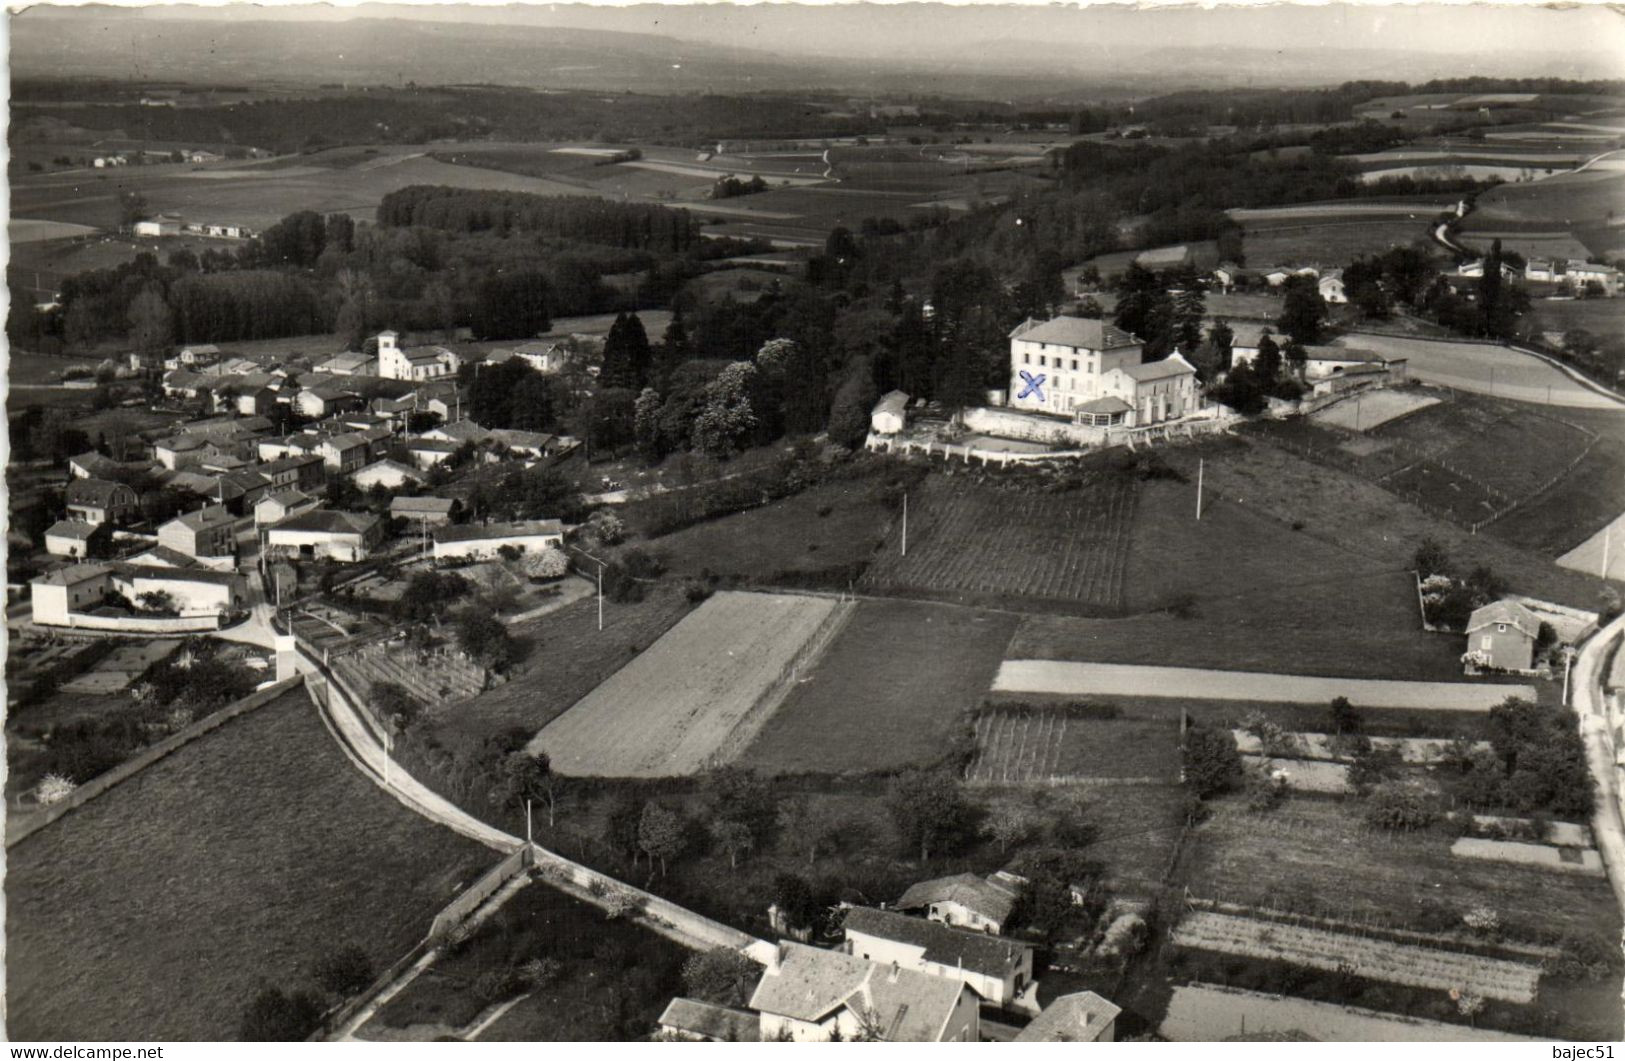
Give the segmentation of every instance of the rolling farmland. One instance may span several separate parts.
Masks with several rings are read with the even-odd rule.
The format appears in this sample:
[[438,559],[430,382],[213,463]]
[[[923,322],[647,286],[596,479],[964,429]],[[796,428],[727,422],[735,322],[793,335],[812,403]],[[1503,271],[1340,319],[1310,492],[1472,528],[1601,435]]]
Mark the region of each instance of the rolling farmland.
[[1188,913],[1172,934],[1178,946],[1261,959],[1277,960],[1332,972],[1349,966],[1357,976],[1403,985],[1444,991],[1458,990],[1513,1003],[1533,1002],[1540,975],[1540,967],[1530,964],[1351,935],[1297,925],[1271,922],[1208,911]]
[[1013,598],[1048,602],[1094,613],[1110,613],[1123,607],[1125,563],[1136,502],[1137,484],[1119,477],[1100,477],[1084,488],[1063,494],[1020,493],[933,477],[911,500],[907,557],[901,555],[903,527],[900,520],[859,585],[879,592],[903,592],[969,603],[995,603]]
[[597,776],[663,777],[691,774],[709,765],[761,701],[790,676],[804,649],[830,623],[839,619],[838,604],[830,598],[726,592],[717,594],[545,728],[530,742],[532,751],[545,751],[561,773]]

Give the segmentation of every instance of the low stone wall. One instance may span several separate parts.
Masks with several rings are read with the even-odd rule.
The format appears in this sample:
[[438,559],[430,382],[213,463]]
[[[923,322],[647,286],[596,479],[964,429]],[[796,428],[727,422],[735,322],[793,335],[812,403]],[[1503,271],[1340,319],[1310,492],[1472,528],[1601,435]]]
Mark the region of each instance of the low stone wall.
[[500,861],[460,894],[433,919],[429,932],[430,941],[441,939],[455,927],[465,921],[491,896],[516,875],[526,870],[531,862],[531,852],[525,847],[520,847]]
[[174,635],[215,631],[221,627],[220,616],[216,613],[198,616],[162,617],[104,616],[69,612],[66,624],[46,623],[36,618],[35,624],[46,627],[113,632],[125,634]]
[[69,796],[45,809],[25,824],[7,831],[6,848],[11,847],[180,748],[226,723],[272,701],[301,682],[302,678],[290,678],[258,691],[219,710],[149,747],[134,757],[78,787]]

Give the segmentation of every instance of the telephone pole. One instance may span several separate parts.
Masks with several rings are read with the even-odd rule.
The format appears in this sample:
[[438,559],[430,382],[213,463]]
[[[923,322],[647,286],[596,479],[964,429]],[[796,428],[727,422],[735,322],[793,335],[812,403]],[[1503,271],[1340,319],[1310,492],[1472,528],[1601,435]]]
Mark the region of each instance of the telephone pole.
[[906,558],[907,544],[908,494],[905,492],[903,496],[903,503],[901,527],[901,555]]
[[1196,520],[1201,520],[1203,502],[1204,476],[1205,468],[1205,459],[1199,459],[1198,488],[1196,503]]

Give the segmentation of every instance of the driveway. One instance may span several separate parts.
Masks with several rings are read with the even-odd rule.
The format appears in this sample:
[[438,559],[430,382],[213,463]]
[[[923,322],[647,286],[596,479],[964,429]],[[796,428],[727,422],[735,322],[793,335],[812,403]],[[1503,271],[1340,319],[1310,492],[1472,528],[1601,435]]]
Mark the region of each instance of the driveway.
[[1171,667],[1034,660],[1012,660],[1003,662],[992,686],[996,692],[1168,697],[1202,699],[1308,703],[1327,702],[1336,697],[1347,697],[1355,706],[1375,708],[1418,708],[1459,711],[1485,711],[1512,695],[1534,699],[1534,689],[1524,685],[1331,678]]

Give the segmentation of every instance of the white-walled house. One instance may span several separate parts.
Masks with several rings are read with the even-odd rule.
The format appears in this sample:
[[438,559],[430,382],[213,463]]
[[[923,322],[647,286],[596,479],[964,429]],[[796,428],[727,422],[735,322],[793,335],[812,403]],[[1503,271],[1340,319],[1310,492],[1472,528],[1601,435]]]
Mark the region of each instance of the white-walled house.
[[895,390],[883,396],[872,410],[871,417],[871,430],[874,434],[889,435],[901,433],[906,425],[906,413],[909,396],[900,390]]
[[343,562],[362,562],[382,542],[385,528],[379,516],[368,513],[354,513],[322,509],[315,509],[288,518],[265,529],[266,555],[308,560],[327,559]]
[[229,557],[235,553],[235,535],[232,516],[223,505],[211,505],[192,512],[182,514],[159,526],[157,534],[158,543],[192,558]]
[[1341,268],[1328,271],[1318,279],[1318,290],[1323,301],[1329,304],[1347,304],[1348,300],[1345,290],[1345,285]]
[[847,911],[845,923],[846,949],[855,956],[961,982],[990,1005],[1037,1011],[1037,988],[1033,976],[1033,948],[1001,936],[955,928],[939,922],[867,907],[853,907]]
[[254,506],[253,514],[256,527],[264,527],[278,523],[288,518],[321,507],[322,500],[291,487],[265,494]]
[[996,874],[986,878],[966,873],[919,882],[909,887],[895,905],[896,910],[907,912],[923,912],[928,919],[952,926],[998,935],[1013,909],[1020,885],[1015,879],[1001,880]]
[[1195,367],[1177,352],[1159,361],[1116,366],[1102,378],[1100,388],[1104,399],[1116,399],[1127,405],[1132,412],[1132,419],[1126,421],[1135,426],[1145,426],[1191,415],[1200,408]]
[[1142,345],[1139,339],[1099,320],[1062,316],[1041,323],[1030,319],[1011,332],[1009,406],[1019,410],[1071,416],[1085,404],[1107,396],[1102,384],[1103,377],[1113,370],[1141,363]]
[[87,611],[98,606],[111,586],[111,564],[78,564],[63,567],[34,578],[30,584],[33,623],[44,625],[71,625],[70,613]]
[[485,560],[497,558],[503,548],[510,547],[522,553],[532,553],[551,548],[561,548],[563,543],[563,523],[554,519],[508,523],[451,525],[439,528],[434,533],[433,557],[437,561],[465,559],[470,560]]
[[928,975],[906,967],[865,960],[843,952],[826,950],[791,942],[780,942],[747,1004],[759,1015],[759,1040],[768,1041],[829,1042],[838,1036],[846,1041],[870,1038],[893,1042],[978,1042],[980,1038],[979,1002],[974,992],[960,982]]
[[423,477],[419,471],[403,463],[389,459],[382,459],[357,470],[352,478],[357,487],[365,491],[379,485],[391,490],[397,490],[409,484],[422,483]]
[[390,329],[378,334],[378,375],[382,378],[417,382],[455,376],[461,364],[461,357],[452,350],[438,346],[406,348],[399,345],[399,334]]
[[80,559],[88,557],[92,549],[94,540],[109,537],[110,533],[103,524],[72,520],[60,520],[45,531],[45,544],[47,552],[52,555]]

